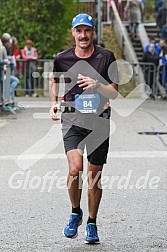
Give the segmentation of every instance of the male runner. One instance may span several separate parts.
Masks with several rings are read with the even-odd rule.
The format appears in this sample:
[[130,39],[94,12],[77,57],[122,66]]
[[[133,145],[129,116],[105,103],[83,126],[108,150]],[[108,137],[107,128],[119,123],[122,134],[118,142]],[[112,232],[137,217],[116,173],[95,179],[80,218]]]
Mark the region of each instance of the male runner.
[[56,88],[56,84],[59,80],[59,73],[63,71],[65,78],[65,94],[64,98],[66,105],[64,112],[62,114],[62,127],[64,146],[68,161],[69,167],[69,172],[67,182],[69,195],[72,207],[72,212],[68,223],[63,230],[64,237],[72,238],[76,237],[78,233],[78,227],[82,222],[83,213],[80,204],[82,188],[83,154],[85,144],[87,149],[87,154],[88,164],[87,168],[88,180],[88,207],[89,213],[87,222],[85,243],[100,243],[97,231],[96,219],[102,194],[102,189],[100,183],[103,166],[106,162],[109,144],[109,125],[110,109],[108,105],[109,98],[114,99],[117,97],[117,85],[109,78],[108,73],[109,68],[115,60],[113,53],[106,49],[93,44],[93,39],[95,32],[94,22],[91,16],[85,13],[81,13],[73,18],[72,23],[72,34],[74,37],[76,46],[57,54],[54,61],[53,74],[50,80],[50,93],[52,104],[50,111],[52,118],[56,117],[56,112],[60,109],[59,105],[56,101],[57,94],[55,92]]

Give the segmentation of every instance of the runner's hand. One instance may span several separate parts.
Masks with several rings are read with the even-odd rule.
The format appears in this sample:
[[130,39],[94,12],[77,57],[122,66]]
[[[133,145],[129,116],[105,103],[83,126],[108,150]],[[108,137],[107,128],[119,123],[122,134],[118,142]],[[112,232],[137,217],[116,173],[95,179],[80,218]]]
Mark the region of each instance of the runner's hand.
[[59,112],[60,110],[60,105],[59,104],[56,104],[52,105],[49,111],[52,118],[52,120],[58,120],[61,118],[58,118],[56,114],[58,110]]
[[96,86],[96,80],[93,79],[89,77],[81,75],[82,74],[78,74],[78,75],[77,79],[78,77],[77,85],[78,83],[79,87],[83,87],[83,91],[84,90],[91,88],[95,88]]

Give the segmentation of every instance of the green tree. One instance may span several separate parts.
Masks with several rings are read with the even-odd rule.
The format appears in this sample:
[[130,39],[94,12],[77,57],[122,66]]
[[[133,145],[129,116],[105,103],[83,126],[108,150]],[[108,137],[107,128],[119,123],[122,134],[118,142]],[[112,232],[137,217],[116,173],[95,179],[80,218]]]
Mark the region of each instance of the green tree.
[[71,29],[71,19],[75,14],[77,2],[76,4],[73,0],[33,0],[0,0],[0,17],[1,23],[0,28],[0,32],[1,36],[4,32],[7,32],[18,39],[19,44],[19,48],[23,48],[27,39],[31,39],[34,43],[34,45],[38,50],[40,58],[52,58],[54,54],[63,49],[66,44],[67,38],[67,32],[70,27]]

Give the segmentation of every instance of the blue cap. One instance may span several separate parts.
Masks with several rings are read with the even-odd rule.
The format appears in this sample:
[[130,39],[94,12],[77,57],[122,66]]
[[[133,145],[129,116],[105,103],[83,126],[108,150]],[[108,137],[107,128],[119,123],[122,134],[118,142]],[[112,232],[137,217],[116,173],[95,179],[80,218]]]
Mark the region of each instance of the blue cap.
[[72,23],[72,28],[74,28],[79,25],[86,25],[91,27],[95,27],[94,26],[93,18],[89,15],[85,13],[80,13],[82,14],[79,14],[73,18]]

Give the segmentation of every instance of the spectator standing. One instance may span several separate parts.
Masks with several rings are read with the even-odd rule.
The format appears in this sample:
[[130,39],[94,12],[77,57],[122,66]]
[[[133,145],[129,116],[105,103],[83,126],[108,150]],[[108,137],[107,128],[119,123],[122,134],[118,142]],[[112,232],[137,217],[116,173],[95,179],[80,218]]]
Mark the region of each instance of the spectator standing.
[[145,65],[144,70],[146,84],[148,84],[153,91],[154,86],[153,85],[154,79],[155,75],[154,77],[155,71],[154,73],[155,67],[157,68],[159,64],[159,57],[155,52],[155,48],[154,44],[150,44],[149,49],[148,51],[144,53],[143,57],[142,62],[151,63],[155,64],[153,65]]
[[159,44],[156,45],[159,45],[159,49],[158,53],[159,57],[159,67],[160,65],[159,72],[159,80],[162,85],[162,77],[163,67],[162,58],[166,52],[166,50],[167,44],[166,44],[164,39],[160,39]]
[[13,105],[14,104],[14,100],[16,88],[17,87],[19,83],[19,79],[15,76],[16,64],[15,57],[14,59],[13,53],[12,42],[12,38],[10,34],[6,33],[5,32],[2,36],[2,41],[4,46],[5,46],[7,53],[7,58],[10,62],[11,69],[10,82],[10,101]]
[[166,98],[167,96],[167,47],[165,50],[164,56],[162,58],[162,62],[163,66],[162,71],[162,83],[165,88]]
[[157,55],[162,56],[163,55],[163,51],[166,46],[165,41],[164,39],[160,39],[159,43],[154,43],[154,40],[152,39],[151,38],[150,43],[147,44],[144,49],[144,52],[147,52],[149,50],[150,44],[154,44],[154,48],[155,46],[154,50]]
[[[159,72],[159,81],[162,85],[162,72],[163,68],[162,63],[163,65],[162,60],[162,58],[164,55],[166,48],[167,45],[166,44],[164,39],[160,39],[159,43],[154,43],[155,49],[154,48],[155,54],[159,56],[159,67],[160,65]],[[150,43],[144,48],[144,52],[147,52],[149,49],[149,47],[151,43]],[[150,41],[153,43],[153,40]]]
[[142,6],[141,15],[141,21],[143,24],[144,20],[144,10],[145,4],[145,0],[140,0]]
[[164,54],[164,50],[166,47],[167,46],[164,39],[160,39],[159,43],[156,43],[158,49],[159,47],[159,50],[157,50],[157,53],[161,58]]
[[11,37],[12,36],[8,33],[3,33],[1,40],[3,45],[6,49],[7,54],[8,58],[10,56],[12,56],[12,45],[11,40],[12,42]]
[[9,60],[7,58],[7,54],[6,49],[3,45],[1,39],[0,40],[0,65],[5,63],[6,64],[10,64]]
[[[149,50],[150,45],[153,44],[154,44],[154,50],[155,54],[159,56],[159,66],[162,66],[162,58],[164,54],[164,50],[166,49],[166,45],[164,40],[162,39],[160,39],[159,43],[154,43],[153,40],[153,38],[150,43],[145,46],[144,51],[144,52],[148,52]],[[162,67],[160,67],[159,72],[159,80],[162,85]]]
[[4,98],[2,97],[3,87],[3,81],[2,77],[3,65],[6,64],[10,64],[9,60],[7,58],[7,54],[6,49],[3,45],[1,39],[0,42],[0,99]]
[[16,38],[14,36],[12,39],[13,54],[13,55],[16,62],[16,74],[15,72],[16,76],[17,76],[19,72],[20,68],[20,63],[16,61],[19,60],[21,58],[21,54],[19,49],[18,46],[18,42]]
[[164,0],[155,0],[154,5],[154,11],[155,17],[156,19],[159,12],[160,8],[162,8],[164,3]]
[[165,42],[167,45],[167,20],[166,18],[166,23],[162,26],[161,33],[161,37]]
[[156,21],[157,25],[160,29],[161,31],[163,26],[164,25],[166,24],[167,16],[167,0],[165,0],[163,7],[159,9],[159,10]]
[[115,4],[118,9],[118,5],[120,1],[119,0],[108,0],[109,14],[109,16],[112,22],[114,17],[113,16],[112,5],[112,1],[114,1]]
[[32,75],[33,73],[36,69],[36,62],[35,62],[38,58],[38,53],[36,48],[31,45],[33,44],[31,40],[27,40],[26,43],[25,47],[21,50],[21,53],[22,59],[26,60],[25,65],[24,63],[24,68],[26,80],[26,93],[25,91],[26,96],[33,96],[37,97],[38,95],[34,93],[34,79]]
[[125,8],[125,15],[128,19],[129,23],[129,28],[132,39],[137,40],[139,40],[138,31],[138,27],[140,22],[141,24],[141,20],[143,11],[144,8],[142,3],[141,0],[128,0],[126,5]]

